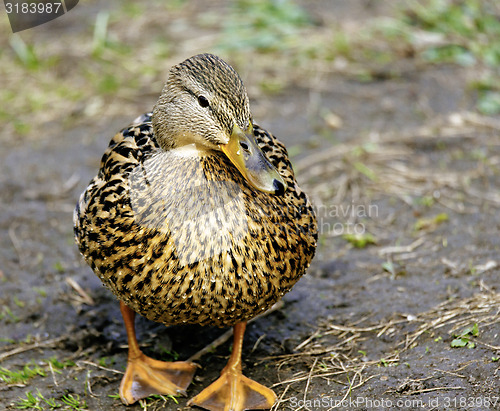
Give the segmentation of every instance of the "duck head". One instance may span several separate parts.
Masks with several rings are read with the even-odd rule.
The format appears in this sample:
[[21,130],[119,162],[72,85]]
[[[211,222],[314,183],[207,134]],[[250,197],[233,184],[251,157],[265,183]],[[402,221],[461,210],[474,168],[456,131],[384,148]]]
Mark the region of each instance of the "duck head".
[[248,96],[241,79],[233,68],[217,56],[210,54],[201,54],[192,57],[173,67],[160,97],[153,110],[152,121],[156,139],[161,147],[166,150],[192,145],[201,153],[214,150],[222,152],[239,171],[252,187],[263,192],[273,194],[281,194],[288,188],[283,178],[265,156],[255,140]]

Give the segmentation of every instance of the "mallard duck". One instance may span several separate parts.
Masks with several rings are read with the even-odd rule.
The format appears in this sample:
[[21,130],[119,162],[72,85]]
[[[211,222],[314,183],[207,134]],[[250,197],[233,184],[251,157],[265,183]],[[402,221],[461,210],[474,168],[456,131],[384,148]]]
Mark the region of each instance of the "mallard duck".
[[119,299],[128,339],[128,358],[126,371],[120,386],[120,396],[123,403],[131,404],[152,394],[185,394],[198,365],[188,362],[161,362],[145,356],[139,348],[134,329],[135,313],[166,325],[185,323],[234,327],[234,341],[231,356],[219,378],[187,403],[210,410],[269,409],[275,402],[276,396],[272,390],[242,375],[241,359],[243,338],[247,321],[270,308],[295,284],[308,268],[316,249],[317,227],[314,211],[306,195],[298,186],[284,145],[271,134],[253,123],[246,90],[236,71],[218,56],[201,53],[173,67],[153,112],[145,114],[114,136],[103,156],[98,174],[81,195],[74,214],[75,239],[84,258],[101,280]]

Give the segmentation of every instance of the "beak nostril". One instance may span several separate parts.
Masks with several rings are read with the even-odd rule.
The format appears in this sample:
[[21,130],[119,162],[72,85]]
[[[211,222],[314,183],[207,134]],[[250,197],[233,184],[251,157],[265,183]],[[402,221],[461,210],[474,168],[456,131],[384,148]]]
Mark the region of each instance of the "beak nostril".
[[249,151],[249,147],[247,143],[245,142],[241,142],[240,144],[243,149],[243,150],[248,151]]
[[283,195],[285,191],[285,186],[279,181],[275,179],[273,181],[273,187],[275,190],[275,195]]

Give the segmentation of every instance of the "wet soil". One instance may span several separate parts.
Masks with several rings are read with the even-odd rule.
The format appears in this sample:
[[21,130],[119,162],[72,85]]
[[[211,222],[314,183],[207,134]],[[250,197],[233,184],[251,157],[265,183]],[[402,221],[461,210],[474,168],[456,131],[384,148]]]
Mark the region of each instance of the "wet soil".
[[[288,85],[277,94],[251,97],[255,120],[297,151],[293,159],[299,181],[318,207],[321,233],[317,254],[307,274],[284,299],[284,307],[250,324],[245,337],[244,374],[274,389],[281,400],[275,409],[478,409],[500,409],[500,328],[499,267],[500,189],[498,181],[500,158],[500,128],[495,124],[462,115],[473,110],[474,96],[467,86],[470,70],[453,66],[414,67],[411,61],[401,61],[392,68],[389,78],[362,81],[347,73],[322,73],[318,81]],[[155,95],[148,95],[135,104],[137,112],[124,112],[88,123],[77,121],[70,131],[55,123],[39,124],[40,138],[24,140],[2,135],[4,148],[0,153],[0,307],[0,367],[11,370],[38,365],[46,372],[21,383],[0,383],[0,409],[15,409],[29,391],[60,402],[66,394],[78,395],[90,410],[141,409],[139,404],[125,408],[115,396],[126,361],[126,338],[117,302],[80,258],[73,241],[72,213],[75,202],[97,170],[99,160],[112,135],[154,104]],[[138,338],[148,355],[168,360],[188,358],[222,334],[225,330],[192,326],[168,328],[142,319],[138,319]],[[321,17],[325,22],[356,21],[391,12],[386,3],[374,8],[373,2],[310,2],[311,13],[327,10]],[[192,397],[217,377],[229,355],[230,340],[199,359],[201,367],[187,394]],[[357,249],[341,235],[351,222],[372,234],[377,242]],[[143,406],[150,409],[184,410],[187,399],[151,399]],[[451,347],[455,335],[477,322],[479,334],[463,336],[475,348]],[[369,216],[339,215],[338,206],[375,206]],[[329,129],[323,120],[325,113],[335,113],[343,122],[339,129]],[[60,370],[48,367],[46,360],[53,357],[75,363]],[[381,176],[361,173],[358,160]],[[358,153],[364,147],[359,157],[337,155],[342,150]],[[67,278],[77,283],[84,292],[77,292]],[[339,197],[337,183],[347,190]]]

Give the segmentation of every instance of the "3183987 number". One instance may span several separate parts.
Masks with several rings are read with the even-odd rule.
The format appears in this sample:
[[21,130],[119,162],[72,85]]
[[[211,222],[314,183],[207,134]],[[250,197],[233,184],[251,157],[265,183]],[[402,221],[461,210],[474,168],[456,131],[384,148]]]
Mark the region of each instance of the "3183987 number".
[[51,3],[27,3],[5,3],[6,11],[9,14],[13,13],[18,14],[57,14],[62,4],[57,2]]
[[497,405],[499,402],[500,397],[496,396],[486,397],[474,397],[461,396],[457,397],[445,397],[444,400],[444,404],[443,404],[445,408],[469,408],[492,409],[490,408],[496,409]]

